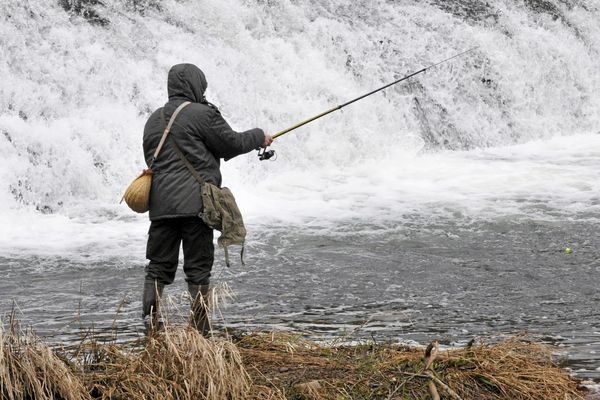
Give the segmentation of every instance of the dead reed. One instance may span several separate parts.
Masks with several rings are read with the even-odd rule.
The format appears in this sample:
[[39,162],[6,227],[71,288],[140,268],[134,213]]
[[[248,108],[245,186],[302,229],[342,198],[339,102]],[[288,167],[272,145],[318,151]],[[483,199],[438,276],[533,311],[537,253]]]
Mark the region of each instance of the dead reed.
[[[491,346],[487,345],[479,345],[471,348],[456,350],[441,355],[437,369],[451,383],[451,387],[466,398],[473,398],[477,396],[482,399],[583,399],[583,394],[576,382],[557,366],[553,361],[550,347],[516,337]],[[484,398],[480,393],[487,393]]]
[[424,350],[394,345],[367,343],[349,346],[321,346],[290,334],[257,334],[244,337],[237,343],[253,381],[252,392],[254,398],[286,399],[439,399],[432,390],[447,399],[508,400],[553,400],[584,399],[586,391],[575,380],[562,370],[552,361],[550,347],[528,341],[521,337],[515,337],[493,345],[480,344],[462,349],[438,350],[436,354],[424,357]]
[[235,345],[229,341],[206,339],[193,328],[179,326],[168,326],[159,333],[148,338],[142,347],[125,348],[121,345],[100,346],[92,341],[81,348],[81,353],[75,356],[87,360],[84,364],[85,371],[80,377],[95,399],[144,399],[157,398],[157,393],[161,399],[208,399],[212,400],[241,399],[245,398],[250,386],[250,380],[243,366],[241,357]]
[[169,325],[154,336],[131,343],[101,343],[90,336],[75,346],[52,349],[30,331],[22,331],[12,319],[6,329],[0,328],[0,394],[6,400],[43,399],[171,399],[175,400],[208,399],[262,399],[266,400],[293,399],[426,399],[483,400],[584,399],[585,393],[576,381],[553,363],[549,348],[517,337],[493,345],[479,344],[462,349],[440,350],[434,342],[425,357],[423,350],[388,344],[330,345],[319,344],[290,333],[233,334],[234,341],[217,337],[206,339],[188,326]]
[[13,315],[8,322],[7,330],[0,322],[0,391],[2,399],[11,400],[34,399],[61,399],[70,400],[90,398],[84,385],[75,371],[47,345],[31,331],[23,332]]

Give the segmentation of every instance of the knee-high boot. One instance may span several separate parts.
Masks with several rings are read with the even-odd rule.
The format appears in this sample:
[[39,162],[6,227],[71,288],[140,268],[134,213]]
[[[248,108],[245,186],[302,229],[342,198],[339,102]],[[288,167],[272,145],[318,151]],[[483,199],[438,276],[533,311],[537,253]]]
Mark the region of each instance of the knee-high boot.
[[188,289],[192,300],[191,307],[192,314],[190,324],[204,336],[208,337],[211,329],[209,311],[208,303],[209,299],[209,285],[197,285],[188,283]]
[[157,281],[159,280],[150,278],[146,278],[144,282],[142,301],[144,323],[146,327],[147,334],[160,328],[159,323],[159,308],[160,300],[165,285]]

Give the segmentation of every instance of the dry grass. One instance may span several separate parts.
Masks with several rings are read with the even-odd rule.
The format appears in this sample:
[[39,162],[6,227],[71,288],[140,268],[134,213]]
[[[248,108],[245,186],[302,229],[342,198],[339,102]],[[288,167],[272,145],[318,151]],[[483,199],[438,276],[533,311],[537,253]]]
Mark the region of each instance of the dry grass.
[[0,391],[2,399],[11,400],[34,399],[61,399],[70,400],[90,398],[83,384],[73,370],[48,346],[31,332],[22,332],[16,319],[12,318],[5,332],[4,326],[0,323]]
[[[440,357],[439,368],[448,381],[452,383],[451,387],[468,399],[477,396],[482,399],[577,399],[583,397],[576,382],[557,366],[553,363],[550,348],[541,344],[524,341],[518,338],[513,338],[492,346],[481,345],[470,349],[463,349],[450,352],[444,357]],[[484,391],[487,396],[480,396]]]
[[431,395],[429,389],[431,378],[428,373],[433,375],[438,392],[445,398],[488,400],[521,400],[584,399],[585,392],[576,381],[554,364],[548,347],[516,337],[494,345],[483,344],[463,349],[440,351],[432,361],[431,369],[425,369],[424,350],[399,346],[368,343],[356,346],[318,346],[299,337],[287,334],[268,334],[246,336],[237,343],[253,381],[252,391],[254,398],[292,399],[429,399]]
[[86,343],[74,357],[86,360],[83,364],[86,370],[81,377],[95,399],[145,399],[154,398],[158,392],[161,399],[209,399],[220,400],[245,398],[250,386],[250,380],[243,367],[241,357],[235,345],[229,341],[206,339],[195,330],[189,327],[169,326],[155,336],[148,338],[143,347],[124,348],[123,345],[100,346],[94,342]]
[[0,332],[0,389],[4,400],[37,399],[153,399],[261,399],[265,400],[302,399],[430,399],[434,389],[445,398],[486,400],[583,399],[585,394],[576,381],[554,364],[548,348],[518,337],[493,345],[481,344],[467,348],[435,352],[435,346],[430,357],[425,361],[423,350],[386,344],[367,343],[350,346],[328,346],[315,343],[289,333],[238,335],[235,344],[230,339],[204,338],[192,329],[180,326],[168,326],[156,336],[127,344],[102,344],[92,338],[84,339],[80,344],[67,348],[51,349],[31,332],[22,332],[13,319],[6,330]]

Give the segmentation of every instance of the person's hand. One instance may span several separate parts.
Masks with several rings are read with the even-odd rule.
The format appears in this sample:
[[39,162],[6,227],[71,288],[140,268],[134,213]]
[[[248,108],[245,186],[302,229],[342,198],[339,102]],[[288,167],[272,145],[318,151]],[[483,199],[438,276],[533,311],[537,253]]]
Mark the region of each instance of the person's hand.
[[267,134],[265,134],[264,137],[264,141],[262,145],[261,146],[262,148],[266,148],[270,145],[272,144],[273,140],[272,136]]

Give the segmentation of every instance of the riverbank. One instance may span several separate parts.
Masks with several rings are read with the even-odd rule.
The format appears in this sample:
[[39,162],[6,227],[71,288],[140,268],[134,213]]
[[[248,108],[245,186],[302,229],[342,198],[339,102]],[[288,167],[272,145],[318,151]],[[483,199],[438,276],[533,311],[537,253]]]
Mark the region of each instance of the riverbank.
[[463,349],[441,350],[435,341],[425,349],[387,344],[368,343],[338,346],[323,346],[289,334],[262,334],[246,336],[237,343],[253,383],[256,398],[264,398],[263,391],[270,395],[277,393],[282,398],[333,399],[419,399],[423,398],[470,399],[581,399],[587,394],[577,382],[553,363],[550,348],[518,336],[493,345],[473,343]]
[[160,397],[166,399],[423,399],[431,398],[468,399],[584,399],[587,393],[578,382],[553,362],[549,347],[517,337],[492,345],[473,343],[462,349],[442,350],[435,341],[426,349],[371,342],[344,345],[333,342],[326,345],[306,340],[302,336],[286,332],[239,334],[208,340],[184,326],[170,326],[154,337],[126,343],[100,342],[91,335],[82,339],[81,343],[62,347],[50,347],[32,332],[22,332],[14,322],[3,331],[0,340],[0,387],[3,399],[143,399]]

